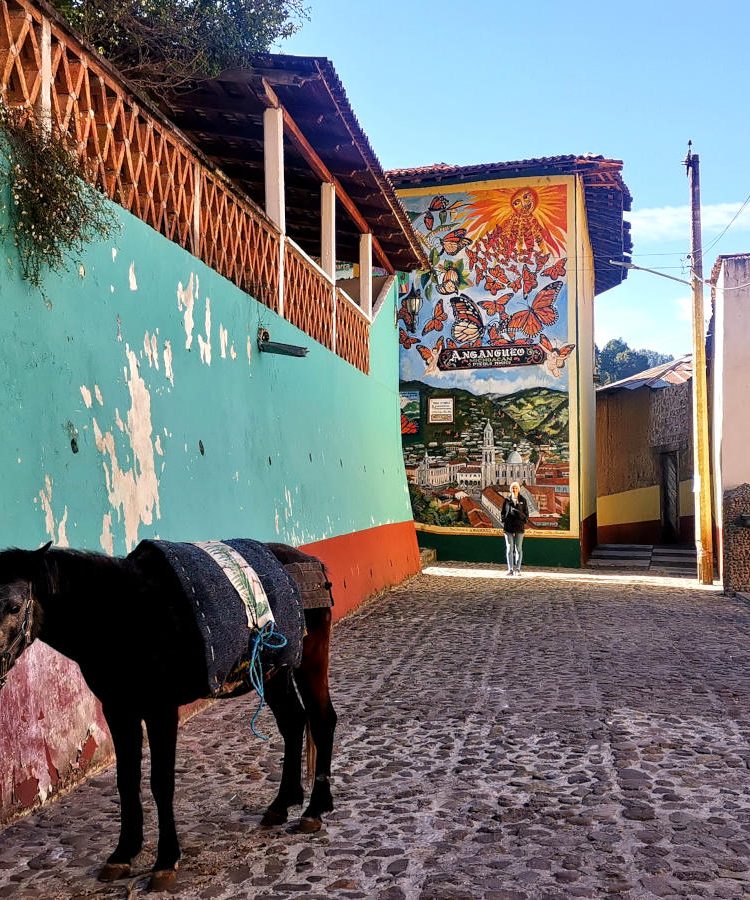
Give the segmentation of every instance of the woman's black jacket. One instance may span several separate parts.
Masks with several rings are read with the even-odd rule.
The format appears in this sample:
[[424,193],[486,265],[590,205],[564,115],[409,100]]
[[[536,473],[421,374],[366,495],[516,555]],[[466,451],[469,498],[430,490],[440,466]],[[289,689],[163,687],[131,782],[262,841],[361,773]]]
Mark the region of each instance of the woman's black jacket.
[[516,533],[523,532],[528,519],[528,507],[525,498],[520,494],[515,505],[508,496],[504,501],[501,513],[502,524],[505,532],[512,533]]

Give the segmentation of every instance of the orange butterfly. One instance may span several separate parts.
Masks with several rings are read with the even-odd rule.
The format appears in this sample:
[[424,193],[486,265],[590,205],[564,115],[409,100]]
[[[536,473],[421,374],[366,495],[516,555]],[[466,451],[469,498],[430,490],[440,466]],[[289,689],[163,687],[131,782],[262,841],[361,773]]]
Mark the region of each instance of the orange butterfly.
[[451,300],[455,321],[452,327],[452,337],[459,343],[474,346],[480,346],[485,327],[479,309],[474,301],[464,294],[460,294],[458,298]]
[[565,277],[566,273],[566,259],[562,258],[552,265],[542,271],[542,275],[544,275],[554,279]]
[[424,215],[423,219],[425,226],[428,230],[432,230],[434,223],[434,217],[430,211],[428,210]]
[[467,231],[465,228],[457,228],[446,235],[441,241],[443,251],[449,255],[454,255],[471,244],[472,240],[466,237]]
[[474,268],[477,263],[479,255],[478,251],[467,249],[466,254],[468,263],[470,268]]
[[520,275],[519,277],[508,283],[508,285],[514,293],[520,292],[522,285],[522,281]]
[[403,412],[401,414],[401,434],[415,434],[419,431],[417,423],[409,420]]
[[536,270],[539,271],[546,265],[551,255],[550,253],[542,253],[538,251],[535,253],[536,259]]
[[504,335],[503,331],[497,326],[493,324],[489,327],[488,333],[489,343],[496,346],[501,345],[507,345],[511,343]]
[[447,315],[444,310],[443,300],[440,300],[436,302],[433,312],[433,317],[427,322],[422,331],[423,336],[424,335],[432,331],[442,331],[445,323],[447,320]]
[[399,328],[399,341],[400,345],[407,349],[410,349],[412,345],[419,343],[420,338],[416,337],[410,337],[407,333],[403,328]]
[[485,287],[493,296],[508,285],[508,279],[501,267],[497,265],[487,271],[485,278]]
[[400,306],[396,318],[403,321],[407,329],[411,330],[414,326],[414,316],[407,308],[406,303],[406,299],[402,298]]
[[559,313],[554,307],[558,295],[563,286],[562,281],[555,281],[539,291],[527,309],[516,313],[510,318],[507,328],[509,332],[515,332],[519,330],[530,337],[539,334],[545,326],[553,326],[557,321]]
[[523,294],[525,300],[530,292],[537,286],[538,282],[536,274],[531,271],[528,266],[524,264],[522,272]]
[[498,314],[502,315],[505,311],[505,307],[509,300],[514,296],[511,292],[500,297],[495,300],[479,301],[479,306],[490,316]]

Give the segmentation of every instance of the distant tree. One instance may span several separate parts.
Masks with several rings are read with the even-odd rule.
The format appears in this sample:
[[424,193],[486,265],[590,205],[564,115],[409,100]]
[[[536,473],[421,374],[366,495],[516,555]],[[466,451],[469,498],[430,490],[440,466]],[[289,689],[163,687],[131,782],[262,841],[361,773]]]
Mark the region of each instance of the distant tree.
[[275,41],[292,35],[308,15],[303,0],[51,0],[52,5],[68,20],[70,24],[137,87],[160,98],[190,81],[214,76],[223,70],[246,65],[250,56],[267,50]]
[[600,373],[600,383],[605,384],[626,378],[657,365],[671,361],[674,357],[656,351],[643,349],[637,350],[630,348],[628,344],[620,338],[609,340],[601,350],[595,347]]

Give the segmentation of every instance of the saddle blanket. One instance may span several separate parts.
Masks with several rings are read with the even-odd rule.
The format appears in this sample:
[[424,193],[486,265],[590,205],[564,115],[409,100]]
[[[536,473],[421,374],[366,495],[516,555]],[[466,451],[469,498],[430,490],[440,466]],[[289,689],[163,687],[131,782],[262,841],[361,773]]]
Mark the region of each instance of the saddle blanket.
[[255,636],[260,628],[274,621],[276,630],[286,638],[286,646],[274,649],[264,648],[261,656],[264,672],[284,666],[298,667],[301,661],[305,623],[299,588],[265,544],[249,539],[231,539],[219,542],[181,543],[156,540],[143,540],[130,555],[144,554],[155,551],[162,555],[172,569],[190,605],[204,645],[207,674],[207,694],[217,696],[231,692],[243,680]]

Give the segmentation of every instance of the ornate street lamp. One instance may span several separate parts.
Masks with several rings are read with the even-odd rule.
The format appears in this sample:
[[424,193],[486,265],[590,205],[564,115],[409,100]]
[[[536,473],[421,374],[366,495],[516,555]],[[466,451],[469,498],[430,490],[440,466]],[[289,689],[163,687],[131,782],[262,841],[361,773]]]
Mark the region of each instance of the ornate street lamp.
[[410,313],[411,325],[409,329],[413,334],[416,330],[416,324],[423,300],[422,299],[421,290],[415,289],[413,283],[408,292],[403,298],[406,309]]

